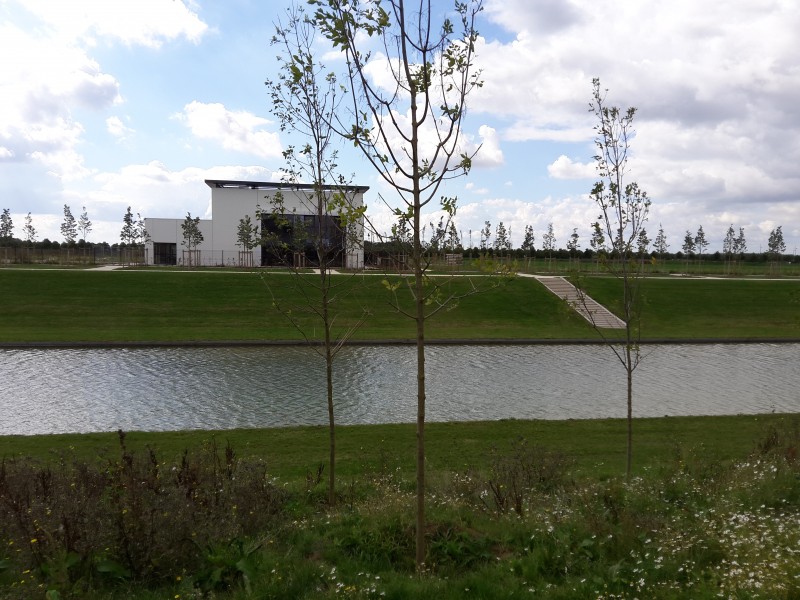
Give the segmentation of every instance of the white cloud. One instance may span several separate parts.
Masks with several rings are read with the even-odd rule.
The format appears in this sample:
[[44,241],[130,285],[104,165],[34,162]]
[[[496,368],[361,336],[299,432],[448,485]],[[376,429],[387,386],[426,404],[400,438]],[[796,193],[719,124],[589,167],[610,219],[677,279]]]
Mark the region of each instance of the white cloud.
[[222,103],[205,103],[194,101],[185,106],[183,113],[176,115],[179,120],[185,123],[197,138],[211,140],[220,144],[225,149],[266,158],[276,158],[281,156],[282,148],[278,134],[266,130],[261,127],[270,124],[270,121],[246,111],[230,111]]
[[118,40],[127,45],[139,45],[157,48],[164,42],[181,37],[197,44],[209,28],[182,0],[117,0],[110,2],[103,0],[72,0],[68,2],[53,2],[49,0],[25,0],[24,7],[43,21],[56,37],[71,40],[83,38],[90,45],[94,43],[94,36]]
[[800,79],[800,46],[796,42],[796,31],[800,30],[800,4],[787,2],[762,3],[750,0],[733,4],[719,0],[627,3],[622,7],[612,0],[577,0],[531,3],[524,0],[487,0],[486,16],[511,34],[510,42],[480,40],[477,63],[483,70],[485,84],[470,101],[470,111],[495,115],[508,125],[501,133],[504,140],[578,142],[590,152],[594,121],[588,110],[592,77],[600,77],[611,105],[638,107],[632,153],[639,159],[634,176],[656,198],[689,198],[723,204],[746,197],[755,202],[772,202],[793,197],[800,184],[796,166],[800,161],[800,147],[789,133],[800,126],[796,95]]
[[131,136],[134,132],[134,130],[126,126],[120,118],[116,116],[111,116],[106,119],[106,127],[108,132],[114,137],[123,140]]
[[548,165],[547,170],[550,176],[557,179],[579,179],[596,177],[596,170],[594,162],[586,164],[574,161],[565,155],[560,155],[552,164]]
[[98,64],[81,49],[56,43],[51,39],[24,33],[9,24],[0,28],[0,54],[19,58],[0,62],[0,80],[3,92],[0,96],[0,136],[7,151],[6,157],[18,162],[39,162],[47,167],[52,174],[65,180],[71,180],[86,176],[90,171],[83,166],[83,159],[76,149],[84,133],[84,126],[73,118],[73,111],[80,107],[101,110],[120,101],[117,81],[109,74],[102,72]]
[[481,125],[479,129],[480,143],[480,148],[473,162],[473,168],[488,168],[502,165],[504,161],[503,151],[500,147],[500,139],[495,129],[486,125]]
[[[77,0],[70,2],[52,2],[48,0],[5,1],[2,8],[8,20],[0,28],[0,54],[14,59],[0,61],[0,139],[5,150],[0,159],[24,163],[38,163],[45,166],[50,174],[64,181],[75,181],[90,175],[94,170],[86,167],[78,146],[84,141],[85,127],[74,115],[81,109],[103,111],[121,102],[120,85],[115,76],[105,71],[90,54],[99,39],[120,41],[126,44],[158,47],[162,42],[182,37],[197,43],[208,27],[181,1],[146,0],[106,2],[98,0]],[[123,137],[132,132],[112,116],[106,126],[113,136]]]

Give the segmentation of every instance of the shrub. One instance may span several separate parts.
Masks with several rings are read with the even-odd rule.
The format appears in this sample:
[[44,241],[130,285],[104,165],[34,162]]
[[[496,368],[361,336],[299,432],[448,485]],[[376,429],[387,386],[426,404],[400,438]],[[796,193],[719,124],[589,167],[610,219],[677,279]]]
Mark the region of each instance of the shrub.
[[[207,550],[219,546],[244,548],[242,540],[254,532],[265,532],[280,521],[287,494],[272,482],[263,463],[239,460],[229,445],[221,454],[214,439],[196,454],[185,451],[177,464],[161,463],[152,448],[136,455],[126,448],[124,432],[119,432],[119,456],[95,463],[69,461],[65,455],[55,464],[40,464],[30,460],[16,459],[0,461],[0,543],[16,548],[8,558],[20,572],[33,569],[54,589],[76,591],[95,579],[111,582],[123,580],[148,584],[172,580],[177,575],[208,570],[208,556],[219,556]],[[232,580],[230,572],[215,581],[213,569],[208,579],[216,583]]]
[[490,474],[487,483],[488,493],[482,496],[485,502],[500,513],[512,510],[521,516],[534,495],[538,493],[551,493],[563,487],[568,481],[567,474],[570,463],[563,454],[549,450],[540,446],[529,444],[526,439],[521,438],[513,444],[508,452],[501,453],[494,449],[491,461]]

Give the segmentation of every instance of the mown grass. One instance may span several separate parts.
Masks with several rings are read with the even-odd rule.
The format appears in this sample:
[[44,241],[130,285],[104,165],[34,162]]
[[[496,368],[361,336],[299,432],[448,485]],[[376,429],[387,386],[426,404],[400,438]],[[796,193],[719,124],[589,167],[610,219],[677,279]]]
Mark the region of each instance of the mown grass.
[[[299,288],[295,277],[275,272],[264,274],[218,271],[187,272],[135,271],[92,272],[78,271],[28,271],[9,269],[0,271],[0,304],[5,312],[0,329],[1,342],[97,342],[303,340],[303,336],[274,305],[290,310],[310,338],[320,338],[320,321],[310,313],[305,293],[314,298],[313,287]],[[643,315],[643,338],[695,339],[700,338],[800,338],[800,321],[797,316],[800,281],[671,279],[650,278],[644,284],[646,303]],[[469,278],[445,279],[442,294],[465,294],[475,285],[481,292],[465,297],[430,320],[427,331],[428,339],[598,339],[589,325],[534,279],[522,278],[499,280],[477,276]],[[394,297],[384,284],[403,281],[399,276],[359,275],[337,277],[336,326],[341,333],[366,314],[366,319],[353,338],[357,340],[408,340],[414,337],[413,322],[399,313],[391,304]],[[620,283],[612,278],[586,277],[587,291],[614,311],[618,303]],[[401,306],[410,308],[410,294],[403,284],[396,294]],[[315,278],[309,274],[302,281],[313,285]]]
[[629,483],[621,479],[623,421],[520,422],[432,424],[429,431],[428,555],[424,572],[414,571],[412,431],[406,426],[342,427],[343,453],[336,507],[329,506],[316,464],[324,459],[324,432],[316,428],[205,433],[127,433],[122,442],[114,436],[44,436],[0,439],[4,459],[0,468],[0,596],[7,598],[187,598],[500,598],[524,596],[551,598],[797,598],[800,590],[797,550],[800,540],[800,422],[784,415],[636,420],[637,441],[640,445],[635,475]]
[[[641,327],[643,338],[690,339],[698,337],[715,338],[763,339],[768,338],[800,338],[800,280],[774,281],[770,280],[690,279],[676,278],[672,279],[646,278],[641,285],[643,304]],[[589,277],[582,280],[589,295],[615,312],[621,314],[620,302],[622,285],[619,280],[606,277]]]
[[[303,293],[313,295],[313,288],[300,289],[293,275],[273,273],[262,276],[253,273],[125,271],[106,272],[1,270],[0,275],[0,303],[4,308],[4,318],[0,327],[0,341],[92,341],[302,340],[302,335],[274,305],[275,300],[290,311],[310,337],[320,337],[320,323],[309,311]],[[485,291],[462,299],[454,310],[443,311],[431,321],[428,336],[444,338],[579,338],[593,335],[589,327],[534,280],[510,280],[497,287],[494,280],[480,277],[445,282],[444,293],[466,293],[474,283]],[[392,297],[380,276],[355,276],[337,277],[336,325],[342,332],[368,312],[366,323],[355,333],[355,339],[413,339],[413,321],[399,314],[390,304]],[[400,304],[411,305],[408,290],[402,285],[397,292]],[[303,280],[313,285],[315,278],[309,274]],[[393,283],[400,277],[390,277]]]
[[[456,471],[481,463],[498,440],[528,439],[569,456],[578,471],[602,478],[624,473],[626,429],[623,420],[611,419],[587,420],[513,420],[427,424],[427,465],[431,473]],[[133,451],[143,451],[152,446],[168,459],[177,459],[186,449],[197,450],[215,437],[220,445],[231,444],[240,456],[268,460],[271,473],[281,478],[300,479],[328,458],[328,429],[322,426],[227,430],[223,431],[127,432],[127,446]],[[654,467],[670,457],[677,446],[698,447],[704,444],[709,460],[738,460],[747,455],[752,443],[776,417],[772,415],[755,416],[681,417],[635,419],[635,468]],[[337,472],[344,476],[356,475],[367,469],[377,469],[389,461],[393,467],[411,473],[415,467],[415,425],[409,424],[355,425],[337,427]],[[113,451],[117,444],[116,433],[92,433],[25,436],[0,436],[0,456],[28,456],[45,461],[66,448],[78,459],[93,459],[100,453]]]

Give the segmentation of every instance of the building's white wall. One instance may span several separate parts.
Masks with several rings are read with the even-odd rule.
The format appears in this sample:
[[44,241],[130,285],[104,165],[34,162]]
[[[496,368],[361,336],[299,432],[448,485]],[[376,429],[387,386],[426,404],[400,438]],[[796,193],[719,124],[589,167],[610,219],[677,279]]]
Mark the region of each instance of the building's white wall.
[[180,227],[181,220],[175,219],[153,218],[145,218],[145,227],[151,238],[147,245],[152,249],[153,242],[166,243],[174,243],[183,237]]
[[[232,187],[211,187],[212,201],[212,220],[200,220],[199,226],[205,240],[197,249],[201,251],[202,259],[201,264],[213,265],[226,264],[236,264],[241,248],[237,246],[237,233],[240,220],[249,215],[253,223],[260,227],[261,223],[257,216],[258,211],[273,212],[276,189],[256,189]],[[176,243],[178,261],[181,265],[183,235],[181,225],[185,219],[145,219],[145,225],[152,239],[147,246],[148,263],[153,265],[153,243]],[[286,212],[296,212],[300,214],[316,214],[316,209],[309,190],[283,189],[281,193]],[[349,249],[345,259],[345,266],[352,268],[362,268],[364,263],[363,246],[356,249]],[[257,246],[253,251],[253,260],[255,265],[261,265],[261,248]],[[352,200],[355,206],[361,206],[363,202],[363,194],[357,193]],[[363,239],[363,224],[359,224],[359,230]]]
[[[150,237],[146,245],[147,264],[154,265],[154,243],[169,243],[176,244],[177,264],[182,264],[183,251],[188,249],[183,245],[183,231],[181,226],[186,219],[145,218],[145,227]],[[203,236],[203,242],[197,246],[196,250],[200,251],[200,264],[214,264],[214,234],[211,220],[199,220],[198,227]]]
[[[259,190],[232,188],[211,188],[212,200],[212,217],[215,245],[215,249],[229,253],[237,252],[242,249],[237,246],[237,234],[240,220],[249,215],[253,223],[259,226],[260,232],[260,223],[256,216],[256,209],[260,197],[265,191]],[[253,249],[254,261],[256,265],[260,265],[261,253],[260,246]]]

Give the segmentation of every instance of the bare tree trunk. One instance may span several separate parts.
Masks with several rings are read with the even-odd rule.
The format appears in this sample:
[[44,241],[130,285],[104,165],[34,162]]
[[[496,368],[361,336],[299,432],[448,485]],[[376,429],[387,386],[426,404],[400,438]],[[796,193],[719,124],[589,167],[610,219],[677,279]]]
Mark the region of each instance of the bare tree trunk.
[[629,342],[626,348],[626,363],[627,379],[627,436],[626,459],[626,480],[630,480],[632,468],[632,437],[633,425],[632,414],[633,392],[633,370],[634,366],[632,362],[631,350]]
[[322,306],[325,341],[326,381],[329,428],[329,478],[328,501],[330,506],[334,506],[336,502],[335,491],[335,464],[336,446],[334,400],[333,383],[333,364],[334,356],[332,351],[331,328],[329,314],[329,306],[327,272],[326,266],[320,262],[320,270],[322,285]]
[[426,401],[425,380],[425,352],[424,329],[424,305],[421,300],[422,288],[422,274],[419,267],[415,276],[416,280],[415,286],[420,298],[417,303],[417,459],[416,463],[417,473],[416,563],[419,568],[424,564],[426,551],[425,544],[425,424]]
[[425,540],[425,425],[426,400],[425,377],[425,337],[424,326],[425,322],[424,287],[422,258],[422,249],[419,237],[420,215],[421,210],[417,202],[414,212],[415,228],[414,253],[416,315],[417,381],[417,458],[416,462],[417,478],[416,492],[417,496],[416,517],[416,564],[418,569],[424,565],[426,553]]

